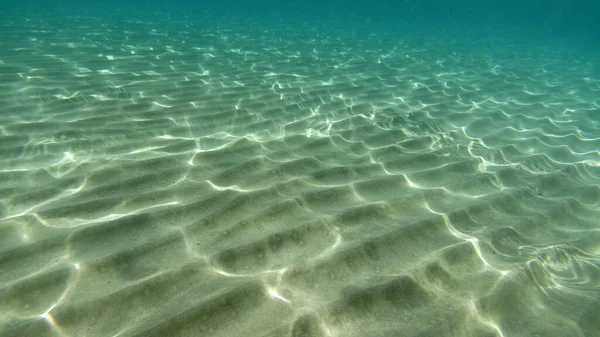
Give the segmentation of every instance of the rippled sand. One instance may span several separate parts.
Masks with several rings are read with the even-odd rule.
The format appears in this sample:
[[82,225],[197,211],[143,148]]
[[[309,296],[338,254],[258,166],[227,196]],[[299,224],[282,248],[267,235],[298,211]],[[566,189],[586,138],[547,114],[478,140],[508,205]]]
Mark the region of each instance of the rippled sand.
[[0,43],[0,336],[599,336],[600,286],[600,167],[600,73],[586,55],[503,44],[501,49],[479,48],[476,43],[457,46],[442,39],[415,36],[402,39],[331,32],[280,30],[248,26],[230,30],[195,27],[192,23],[107,22],[74,17],[62,22],[56,19],[3,21],[2,30],[12,34]]

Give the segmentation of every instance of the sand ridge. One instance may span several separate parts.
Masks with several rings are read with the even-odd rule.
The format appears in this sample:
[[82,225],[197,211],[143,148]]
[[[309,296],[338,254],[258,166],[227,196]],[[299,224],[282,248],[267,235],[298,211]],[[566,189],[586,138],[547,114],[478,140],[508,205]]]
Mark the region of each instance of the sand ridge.
[[150,22],[126,22],[112,26],[73,16],[68,23],[85,38],[73,39],[71,29],[48,33],[53,22],[26,21],[1,52],[0,185],[0,334],[4,336],[329,336],[600,336],[592,318],[598,307],[599,234],[597,225],[599,194],[597,98],[600,82],[592,76],[579,76],[588,67],[583,57],[562,68],[555,60],[566,55],[516,53],[509,46],[495,54],[475,49],[450,51],[441,40],[390,40],[301,31],[278,32],[258,27],[231,30],[180,25],[164,30]]

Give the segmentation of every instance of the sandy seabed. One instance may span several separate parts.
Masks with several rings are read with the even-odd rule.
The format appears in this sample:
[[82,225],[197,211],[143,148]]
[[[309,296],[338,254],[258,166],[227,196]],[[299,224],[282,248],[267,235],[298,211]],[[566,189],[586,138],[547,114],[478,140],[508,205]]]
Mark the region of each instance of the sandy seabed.
[[592,66],[584,56],[566,56],[550,49],[531,52],[506,44],[498,51],[452,49],[442,39],[381,41],[376,38],[252,28],[226,30],[186,27],[162,31],[159,25],[141,22],[113,24],[74,17],[60,30],[56,22],[31,20],[5,22],[0,59],[0,336],[295,336],[600,336],[600,229],[599,222],[600,77],[586,76]]

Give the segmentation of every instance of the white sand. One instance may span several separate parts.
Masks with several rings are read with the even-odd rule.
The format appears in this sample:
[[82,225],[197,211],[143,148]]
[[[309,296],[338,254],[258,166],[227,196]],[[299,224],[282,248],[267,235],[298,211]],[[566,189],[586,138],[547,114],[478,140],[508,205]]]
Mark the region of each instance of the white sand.
[[294,33],[255,29],[220,31],[178,26],[164,32],[147,23],[128,23],[109,31],[99,23],[81,18],[70,29],[48,36],[35,21],[25,23],[1,53],[0,187],[0,336],[598,336],[600,331],[594,321],[599,305],[600,235],[598,229],[600,131],[597,117],[600,81],[579,76],[586,63],[559,53],[542,55],[506,50],[447,50],[442,39],[385,41],[359,36],[301,38]]

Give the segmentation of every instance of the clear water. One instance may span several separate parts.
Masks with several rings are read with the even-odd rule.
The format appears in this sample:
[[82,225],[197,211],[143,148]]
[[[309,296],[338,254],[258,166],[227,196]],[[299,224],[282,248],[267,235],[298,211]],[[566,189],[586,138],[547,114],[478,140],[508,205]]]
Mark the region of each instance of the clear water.
[[339,1],[204,3],[146,3],[24,2],[0,5],[0,336],[600,336],[600,188],[600,87],[598,6],[590,2],[446,2],[410,1],[353,3]]

